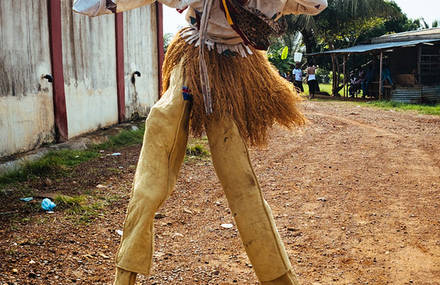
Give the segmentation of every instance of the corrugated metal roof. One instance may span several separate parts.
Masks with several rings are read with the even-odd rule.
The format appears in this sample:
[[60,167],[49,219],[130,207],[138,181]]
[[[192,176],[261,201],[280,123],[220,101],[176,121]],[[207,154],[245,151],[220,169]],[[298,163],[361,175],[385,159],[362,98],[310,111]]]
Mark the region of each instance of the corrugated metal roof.
[[385,35],[371,39],[371,43],[374,44],[388,42],[395,42],[415,40],[430,39],[440,39],[440,28],[430,28],[432,29],[427,29],[412,31],[410,31],[399,33]]
[[419,44],[433,42],[440,41],[440,39],[426,39],[422,40],[415,40],[409,41],[393,42],[373,44],[360,45],[354,46],[350,48],[334,50],[318,53],[307,54],[309,55],[330,54],[339,54],[358,53],[362,53],[377,50],[381,50],[393,48],[397,47],[401,47],[414,46]]

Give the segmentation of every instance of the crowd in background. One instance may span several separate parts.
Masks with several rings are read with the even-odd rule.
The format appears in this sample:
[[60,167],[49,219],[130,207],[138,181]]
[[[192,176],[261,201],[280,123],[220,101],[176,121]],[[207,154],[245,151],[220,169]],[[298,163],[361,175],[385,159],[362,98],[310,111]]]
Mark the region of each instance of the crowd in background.
[[[351,97],[356,97],[362,93],[362,98],[371,97],[369,93],[371,83],[377,81],[379,72],[378,72],[375,61],[373,61],[363,66],[350,71],[347,83],[349,93]],[[304,93],[303,83],[307,83],[309,90],[309,98],[313,99],[316,94],[320,92],[320,89],[316,73],[318,67],[311,62],[308,67],[304,69],[300,62],[297,62],[291,72],[280,74],[288,81],[293,83],[295,89],[299,92]],[[384,64],[382,71],[382,90],[385,85],[394,86],[394,84],[388,64]]]
[[316,72],[317,68],[312,62],[303,72],[303,69],[300,62],[296,62],[295,66],[291,72],[287,72],[286,74],[282,74],[283,77],[294,84],[294,87],[297,91],[304,92],[303,81],[307,82],[309,89],[309,98],[312,99],[314,98],[316,93],[320,91],[319,86],[316,76]]

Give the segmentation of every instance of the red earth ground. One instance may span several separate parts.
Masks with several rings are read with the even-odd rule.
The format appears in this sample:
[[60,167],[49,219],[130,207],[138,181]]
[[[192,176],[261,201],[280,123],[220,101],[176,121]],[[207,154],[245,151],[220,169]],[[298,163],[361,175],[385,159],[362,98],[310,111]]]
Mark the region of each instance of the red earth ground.
[[[293,132],[275,126],[268,147],[251,150],[251,157],[265,196],[272,208],[278,228],[300,282],[306,284],[440,284],[440,117],[362,107],[352,103],[330,102],[305,102],[303,108],[309,120],[308,126]],[[89,217],[58,209],[52,215],[42,212],[26,211],[25,202],[11,201],[14,189],[10,189],[10,195],[2,196],[0,240],[0,284],[111,284],[114,268],[113,260],[120,238],[116,230],[121,231],[140,145],[119,149],[121,156],[112,156],[102,153],[101,157],[76,167],[71,174],[63,179],[27,182],[26,187],[32,187],[35,193],[61,193],[73,196],[81,193],[93,200],[103,201],[95,214]],[[243,248],[235,224],[232,229],[221,228],[222,223],[234,224],[210,159],[189,157],[183,166],[175,191],[161,209],[156,224],[154,264],[151,277],[138,277],[139,284],[258,284]],[[10,215],[12,205],[17,212]]]

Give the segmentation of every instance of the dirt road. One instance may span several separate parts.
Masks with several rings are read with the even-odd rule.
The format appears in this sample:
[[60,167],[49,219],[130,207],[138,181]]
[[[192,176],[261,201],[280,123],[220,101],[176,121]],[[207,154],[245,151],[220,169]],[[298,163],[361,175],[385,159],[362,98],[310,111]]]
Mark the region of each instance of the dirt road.
[[[284,240],[293,265],[302,284],[440,284],[440,117],[362,107],[349,103],[325,102],[306,102],[303,107],[310,124],[295,133],[276,127],[272,132],[272,138],[267,147],[251,150],[251,156],[265,196],[272,208],[280,233]],[[116,197],[91,224],[76,223],[63,212],[34,215],[27,220],[10,225],[5,222],[0,233],[0,284],[110,284],[113,273],[113,259],[120,237],[116,232],[122,225],[135,165],[140,146],[123,149],[120,157],[105,156],[80,166],[70,177],[54,185],[37,185],[40,191],[60,191],[64,193],[80,193],[86,189],[91,189],[106,197]],[[156,222],[156,248],[152,276],[139,278],[140,284],[258,284],[242,246],[235,226],[231,229],[222,228],[221,224],[233,222],[220,186],[209,159],[189,159],[184,165],[174,193],[159,212],[163,215]],[[106,185],[101,190],[93,187],[99,184]]]

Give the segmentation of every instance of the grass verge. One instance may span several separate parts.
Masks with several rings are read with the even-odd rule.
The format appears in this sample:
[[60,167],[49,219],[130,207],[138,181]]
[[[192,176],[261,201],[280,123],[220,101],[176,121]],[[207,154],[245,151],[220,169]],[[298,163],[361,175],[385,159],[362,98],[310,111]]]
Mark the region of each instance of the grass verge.
[[419,113],[420,114],[435,115],[439,115],[440,117],[440,104],[434,105],[412,104],[408,104],[390,101],[373,101],[369,102],[355,103],[361,105],[375,107],[385,109],[391,109],[399,111],[399,110],[408,111],[415,111]]
[[[363,102],[355,101],[354,104],[365,106],[374,107],[385,109],[390,109],[398,111],[415,111],[420,114],[435,115],[440,115],[440,104],[435,105],[419,104],[410,104],[391,101],[373,101]],[[326,92],[330,94],[332,93],[332,84],[320,84],[321,92]],[[308,86],[304,83],[304,94],[308,94]],[[321,101],[327,101],[331,100],[331,98],[323,100],[317,99],[314,100]],[[335,101],[341,102],[343,101],[339,99],[335,99]],[[340,91],[340,95],[342,96],[342,91]]]
[[16,182],[22,182],[35,177],[46,177],[58,175],[83,162],[94,158],[98,156],[99,152],[92,150],[78,151],[80,150],[62,150],[50,152],[40,159],[25,164],[22,168],[5,174],[0,177],[0,186]]
[[69,215],[69,217],[77,223],[89,223],[102,212],[102,209],[110,205],[115,201],[119,200],[119,197],[111,196],[108,197],[104,196],[100,196],[88,195],[85,194],[76,196],[58,195],[54,197],[54,202],[57,206],[57,209],[64,210],[65,213]]
[[[119,148],[142,143],[145,129],[143,127],[133,130],[124,130],[118,134],[109,138],[107,142],[93,146],[87,150],[59,150],[50,152],[40,159],[27,163],[19,169],[0,176],[0,190],[8,185],[27,181],[31,179],[37,179],[50,177],[51,178],[67,175],[72,168],[82,163],[93,159],[100,156],[100,150],[115,150]],[[206,159],[209,155],[207,137],[201,138],[192,138],[189,142],[186,151],[185,161],[197,159]],[[62,201],[63,205],[67,201]]]
[[65,150],[51,151],[42,158],[32,162],[29,162],[19,169],[0,176],[0,187],[13,183],[26,181],[33,178],[41,178],[58,176],[66,173],[77,165],[95,158],[99,156],[99,151],[102,150],[115,150],[114,149],[142,143],[144,128],[142,127],[134,130],[124,130],[118,134],[109,138],[109,140],[105,143],[96,145],[87,150]]
[[108,141],[104,143],[97,145],[96,145],[95,149],[99,150],[106,149],[113,149],[121,147],[124,147],[132,145],[141,144],[143,140],[143,136],[145,131],[145,128],[143,124],[142,127],[134,130],[125,130],[121,131],[118,135],[110,137]]

